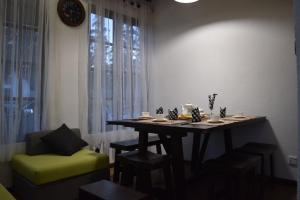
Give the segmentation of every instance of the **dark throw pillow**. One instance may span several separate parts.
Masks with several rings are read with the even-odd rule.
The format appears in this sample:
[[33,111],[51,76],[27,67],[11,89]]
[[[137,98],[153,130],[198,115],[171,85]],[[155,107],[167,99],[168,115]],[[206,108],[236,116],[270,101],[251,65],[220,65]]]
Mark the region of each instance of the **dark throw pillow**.
[[76,136],[74,132],[68,128],[64,123],[62,126],[46,135],[46,136],[41,137],[41,139],[51,150],[51,152],[62,155],[69,156],[75,153],[88,144],[83,140],[77,136]]

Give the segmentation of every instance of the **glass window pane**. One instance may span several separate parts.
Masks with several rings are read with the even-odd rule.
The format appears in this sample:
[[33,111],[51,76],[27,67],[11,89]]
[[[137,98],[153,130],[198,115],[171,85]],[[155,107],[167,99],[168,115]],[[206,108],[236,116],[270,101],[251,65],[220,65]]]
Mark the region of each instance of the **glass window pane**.
[[104,34],[105,42],[108,43],[113,43],[113,20],[109,18],[106,18],[105,16],[104,21]]
[[139,27],[135,26],[133,26],[132,29],[133,31],[132,32],[133,48],[136,49],[140,49],[140,31]]

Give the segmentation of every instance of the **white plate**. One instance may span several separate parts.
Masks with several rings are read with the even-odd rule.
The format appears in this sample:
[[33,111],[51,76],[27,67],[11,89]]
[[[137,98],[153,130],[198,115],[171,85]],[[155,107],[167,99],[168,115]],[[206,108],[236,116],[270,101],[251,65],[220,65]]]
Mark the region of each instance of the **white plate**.
[[165,118],[161,118],[163,119],[154,119],[153,122],[167,122],[169,120]]
[[214,120],[210,119],[206,121],[209,123],[213,123],[216,124],[225,123],[221,120]]
[[236,119],[242,118],[246,118],[246,116],[240,115],[233,115],[232,118],[238,118]]
[[153,117],[149,116],[139,116],[138,119],[142,120],[153,119]]

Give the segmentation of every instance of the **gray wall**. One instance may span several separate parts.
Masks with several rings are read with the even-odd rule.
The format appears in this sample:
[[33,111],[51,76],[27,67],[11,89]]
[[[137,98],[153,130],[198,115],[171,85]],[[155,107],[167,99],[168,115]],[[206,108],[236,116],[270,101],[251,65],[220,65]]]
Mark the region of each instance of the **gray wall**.
[[[208,111],[208,105],[207,95],[214,92],[218,93],[216,101],[216,111],[218,112],[220,106],[227,106],[229,113],[243,112],[250,115],[260,115],[267,116],[268,122],[264,124],[246,128],[234,130],[234,145],[238,146],[248,141],[258,141],[276,143],[280,147],[275,156],[276,168],[276,176],[283,178],[296,179],[296,169],[291,167],[287,163],[288,155],[297,155],[297,79],[296,58],[294,54],[294,24],[291,0],[202,0],[192,4],[178,4],[172,0],[156,1],[154,17],[154,34],[155,45],[153,61],[154,65],[151,69],[150,86],[151,106],[152,110],[160,105],[170,108],[185,103],[194,103]],[[210,142],[207,157],[212,157],[223,153],[223,139],[220,134],[215,134]],[[190,159],[191,143],[191,136],[185,139],[185,159]]]

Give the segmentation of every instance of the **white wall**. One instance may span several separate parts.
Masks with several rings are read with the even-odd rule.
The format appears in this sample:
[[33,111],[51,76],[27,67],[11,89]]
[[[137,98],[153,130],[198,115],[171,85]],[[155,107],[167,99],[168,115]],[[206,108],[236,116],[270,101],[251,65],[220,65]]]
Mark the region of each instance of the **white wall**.
[[[55,80],[60,83],[59,93],[60,105],[59,117],[61,118],[57,121],[66,123],[70,127],[79,127],[79,109],[78,78],[79,67],[80,47],[79,47],[81,39],[80,36],[81,29],[86,28],[83,24],[77,27],[72,27],[65,25],[59,18],[56,14],[56,22],[55,26],[56,32],[55,36],[56,44],[56,55],[57,63],[60,69],[60,75],[59,80]],[[84,23],[88,23],[88,15]],[[87,5],[82,1],[84,6]]]
[[[178,4],[172,0],[156,1],[154,17],[155,42],[154,57],[154,65],[151,69],[151,106],[152,110],[160,105],[170,108],[189,102],[199,105],[207,111],[208,95],[215,92],[219,94],[216,99],[216,111],[218,112],[220,106],[227,106],[229,113],[242,112],[246,114],[267,116],[269,122],[247,128],[234,129],[234,145],[238,146],[248,141],[260,141],[278,144],[279,150],[275,155],[276,169],[276,176],[289,179],[296,179],[296,169],[287,165],[287,155],[297,155],[297,82],[296,59],[294,53],[294,24],[292,10],[292,0],[229,0],[225,1],[219,0],[202,0],[193,4]],[[215,134],[214,138],[210,141],[207,156],[214,156],[223,152],[223,139],[220,134]],[[190,160],[191,142],[191,136],[185,139],[185,158]]]
[[[294,0],[294,14],[296,21],[296,31],[297,49],[297,60],[298,78],[298,103],[299,105],[300,90],[299,85],[300,87],[300,50],[299,52],[300,46],[300,2],[296,0]],[[300,148],[299,142],[300,140],[299,133],[299,129],[300,125],[298,122],[298,154],[299,156]],[[300,115],[300,108],[298,105],[298,119]],[[298,168],[298,180],[299,182],[300,178],[299,174],[300,168]],[[298,200],[300,200],[300,196],[298,191],[298,195],[297,194]],[[298,190],[299,192],[300,190],[300,184],[298,184]]]

